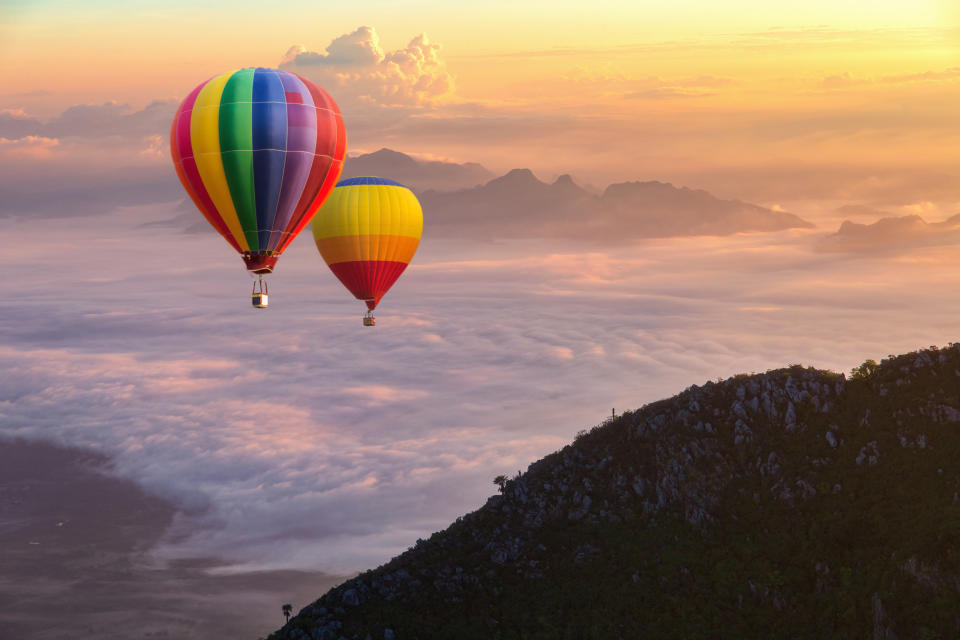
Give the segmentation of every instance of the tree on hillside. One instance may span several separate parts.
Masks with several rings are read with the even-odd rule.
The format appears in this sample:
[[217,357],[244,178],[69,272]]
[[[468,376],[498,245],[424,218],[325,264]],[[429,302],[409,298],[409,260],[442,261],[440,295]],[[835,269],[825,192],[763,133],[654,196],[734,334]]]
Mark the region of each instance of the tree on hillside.
[[289,622],[289,619],[292,612],[292,604],[282,604],[282,611],[285,617],[287,622]]
[[505,485],[507,481],[507,477],[502,474],[495,477],[493,481],[494,484],[498,485],[499,489],[502,494],[505,489]]
[[867,360],[858,367],[851,369],[851,379],[862,379],[871,376],[879,367],[875,360],[871,359]]

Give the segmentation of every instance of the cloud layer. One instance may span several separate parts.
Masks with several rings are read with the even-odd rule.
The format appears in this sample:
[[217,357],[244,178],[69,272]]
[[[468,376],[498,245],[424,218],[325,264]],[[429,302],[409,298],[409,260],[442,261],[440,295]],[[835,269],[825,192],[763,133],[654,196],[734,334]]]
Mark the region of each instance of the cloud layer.
[[183,234],[172,228],[138,226],[143,219],[165,219],[176,213],[166,204],[121,210],[66,229],[58,221],[38,219],[18,223],[18,241],[0,260],[18,290],[0,324],[0,434],[85,446],[111,456],[117,473],[174,502],[181,509],[160,550],[167,558],[224,555],[235,571],[296,566],[343,573],[376,564],[485,501],[494,476],[523,468],[610,413],[676,393],[693,382],[797,362],[846,370],[867,358],[951,340],[960,303],[944,293],[960,285],[951,248],[911,261],[850,260],[810,251],[810,232],[649,241],[596,251],[561,241],[476,242],[428,238],[410,269],[383,302],[375,331],[360,327],[361,308],[326,270],[307,237],[293,244],[271,281],[272,308],[263,314],[250,309],[240,261],[215,234]]

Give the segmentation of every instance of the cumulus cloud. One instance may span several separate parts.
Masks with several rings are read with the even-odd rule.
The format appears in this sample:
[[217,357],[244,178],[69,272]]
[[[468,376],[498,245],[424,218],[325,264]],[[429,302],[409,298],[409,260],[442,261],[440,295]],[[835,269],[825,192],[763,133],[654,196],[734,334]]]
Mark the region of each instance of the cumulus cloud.
[[342,106],[399,106],[418,107],[428,105],[453,91],[453,79],[440,55],[441,46],[430,42],[425,34],[418,35],[403,48],[392,51],[383,51],[376,29],[363,25],[353,32],[333,39],[323,52],[311,51],[300,45],[291,47],[282,58],[281,67],[304,75],[327,89]]
[[352,66],[375,65],[384,60],[384,55],[379,42],[379,37],[375,30],[366,26],[362,26],[350,34],[345,34],[333,39],[326,49],[326,54],[308,51],[302,46],[295,46],[288,50],[282,62],[286,63],[290,62],[300,65],[317,65]]

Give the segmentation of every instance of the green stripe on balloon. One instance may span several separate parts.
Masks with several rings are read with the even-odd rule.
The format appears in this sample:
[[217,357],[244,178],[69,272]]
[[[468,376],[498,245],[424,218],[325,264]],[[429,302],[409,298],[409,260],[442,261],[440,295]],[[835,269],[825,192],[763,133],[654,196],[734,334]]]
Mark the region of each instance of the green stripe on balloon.
[[244,69],[233,74],[225,85],[220,104],[219,131],[222,163],[234,206],[251,251],[261,250],[259,244],[254,185],[252,129],[252,94],[254,69]]

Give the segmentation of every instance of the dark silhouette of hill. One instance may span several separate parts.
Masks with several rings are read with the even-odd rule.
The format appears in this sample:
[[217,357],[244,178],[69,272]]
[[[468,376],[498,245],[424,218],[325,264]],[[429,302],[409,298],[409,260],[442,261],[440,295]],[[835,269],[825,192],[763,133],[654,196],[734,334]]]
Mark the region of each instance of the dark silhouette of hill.
[[709,382],[603,423],[504,483],[501,495],[380,567],[341,584],[302,610],[270,639],[609,638],[953,638],[960,626],[960,344],[866,362],[847,376],[800,366]]

